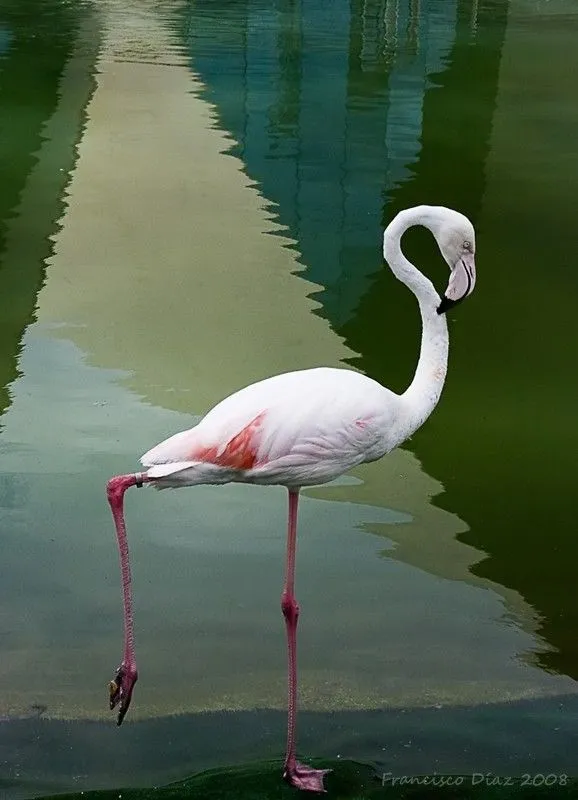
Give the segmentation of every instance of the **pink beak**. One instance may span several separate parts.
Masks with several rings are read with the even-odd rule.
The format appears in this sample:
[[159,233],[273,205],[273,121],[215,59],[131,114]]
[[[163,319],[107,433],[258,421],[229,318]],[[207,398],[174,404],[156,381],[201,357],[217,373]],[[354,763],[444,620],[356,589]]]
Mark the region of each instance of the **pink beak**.
[[476,280],[476,276],[475,259],[473,253],[465,253],[453,267],[449,282],[444,296],[437,310],[439,314],[444,313],[471,294],[475,286]]

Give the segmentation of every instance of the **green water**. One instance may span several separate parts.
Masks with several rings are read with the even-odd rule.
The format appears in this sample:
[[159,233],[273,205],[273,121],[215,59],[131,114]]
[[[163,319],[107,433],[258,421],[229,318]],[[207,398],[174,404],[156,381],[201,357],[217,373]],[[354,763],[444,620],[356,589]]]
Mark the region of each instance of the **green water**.
[[[477,228],[478,285],[472,299],[451,314],[451,353],[447,387],[433,416],[403,449],[328,487],[307,492],[302,504],[298,578],[302,694],[301,749],[312,756],[366,758],[397,774],[440,772],[572,772],[578,711],[573,492],[575,431],[573,215],[578,163],[574,80],[578,15],[572,2],[430,0],[303,2],[69,2],[23,0],[0,3],[0,166],[0,788],[9,800],[54,791],[155,783],[214,766],[281,756],[284,730],[284,640],[278,601],[283,573],[285,502],[283,491],[241,486],[131,495],[126,506],[134,572],[139,682],[128,720],[118,731],[106,711],[106,686],[121,653],[119,577],[113,531],[102,488],[109,475],[135,469],[139,455],[160,439],[191,425],[213,402],[242,384],[279,370],[345,362],[399,391],[410,381],[420,342],[416,302],[381,264],[382,228],[398,209],[422,203],[447,204],[468,214]],[[440,285],[447,275],[426,232],[407,235],[406,253]]]

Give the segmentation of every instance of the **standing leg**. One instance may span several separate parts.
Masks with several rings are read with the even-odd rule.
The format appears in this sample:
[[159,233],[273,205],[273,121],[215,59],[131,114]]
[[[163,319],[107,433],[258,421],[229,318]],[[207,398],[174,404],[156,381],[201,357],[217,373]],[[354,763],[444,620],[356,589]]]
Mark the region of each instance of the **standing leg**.
[[297,699],[296,633],[299,614],[299,606],[295,599],[294,590],[297,515],[299,490],[289,490],[289,510],[287,544],[286,576],[281,601],[281,605],[286,624],[288,655],[288,723],[287,746],[283,777],[291,784],[299,789],[320,792],[325,791],[323,784],[323,776],[331,770],[317,770],[299,763],[296,759],[295,743]]
[[128,544],[124,519],[123,506],[124,492],[132,485],[142,486],[146,478],[141,472],[136,474],[119,476],[110,479],[107,485],[107,495],[114,519],[118,543],[122,578],[124,621],[124,645],[123,658],[114,678],[109,685],[111,711],[119,703],[117,724],[121,725],[130,705],[133,689],[138,677],[134,645],[132,606],[131,577]]

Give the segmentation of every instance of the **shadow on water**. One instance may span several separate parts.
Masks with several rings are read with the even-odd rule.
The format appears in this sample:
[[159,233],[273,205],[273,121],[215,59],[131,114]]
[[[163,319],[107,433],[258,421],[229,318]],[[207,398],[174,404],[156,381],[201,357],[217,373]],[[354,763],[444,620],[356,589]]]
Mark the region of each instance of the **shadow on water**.
[[[62,207],[61,197],[74,162],[74,146],[81,132],[81,109],[86,102],[91,88],[89,78],[78,66],[70,79],[78,84],[80,107],[65,109],[56,129],[46,130],[59,105],[60,93],[59,88],[67,63],[73,54],[81,16],[82,4],[58,2],[48,3],[41,0],[7,0],[0,6],[0,157],[2,164],[2,190],[0,194],[0,339],[0,415],[10,403],[9,386],[18,374],[18,358],[25,329],[33,321],[37,295],[44,278],[44,263],[51,251],[50,234],[54,232]],[[91,42],[83,59],[92,62],[96,43]],[[27,194],[27,183],[33,181],[35,187]]]
[[[463,0],[425,3],[340,1],[334,5],[330,24],[318,5],[279,0],[265,8],[258,2],[196,4],[191,10],[187,30],[194,69],[201,75],[221,122],[238,142],[233,148],[298,243],[306,276],[326,287],[316,295],[324,315],[358,355],[353,364],[398,391],[407,385],[420,341],[414,301],[380,264],[379,245],[383,225],[401,208],[425,202],[446,204],[465,211],[477,225],[480,279],[474,300],[454,314],[451,361],[447,389],[437,412],[410,444],[428,473],[441,480],[446,492],[433,501],[466,521],[471,530],[458,537],[487,555],[471,572],[519,592],[539,613],[540,630],[552,649],[535,657],[543,667],[578,677],[577,606],[567,600],[573,595],[575,554],[573,492],[569,484],[576,444],[570,439],[577,383],[568,374],[565,353],[573,313],[571,295],[560,296],[566,273],[558,266],[557,282],[548,277],[551,305],[544,302],[544,264],[566,263],[568,225],[554,189],[548,209],[537,203],[545,181],[558,176],[557,190],[571,182],[547,160],[529,165],[524,183],[507,184],[517,162],[503,163],[493,133],[502,79],[501,55],[508,30],[519,71],[509,80],[525,86],[524,72],[538,59],[545,77],[525,98],[540,111],[540,92],[561,91],[550,107],[557,116],[543,118],[541,133],[560,139],[572,101],[570,88],[563,80],[564,27],[577,25],[574,13],[553,21],[536,19],[526,42],[523,35],[530,13],[518,7],[522,24],[517,28],[506,2]],[[407,235],[407,252],[418,265],[439,262],[426,233],[415,231]],[[488,170],[496,150],[497,182],[504,191],[489,195]],[[561,162],[568,164],[574,141],[569,137],[558,142]],[[538,344],[533,324],[537,307],[542,321]],[[432,274],[438,285],[446,279],[440,266]],[[544,408],[557,409],[542,427]],[[485,202],[492,195],[495,211]]]

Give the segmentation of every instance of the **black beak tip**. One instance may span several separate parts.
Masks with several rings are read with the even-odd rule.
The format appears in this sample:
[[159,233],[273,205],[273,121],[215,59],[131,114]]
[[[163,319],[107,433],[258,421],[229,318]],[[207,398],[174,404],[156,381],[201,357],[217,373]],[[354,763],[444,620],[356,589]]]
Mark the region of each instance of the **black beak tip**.
[[440,315],[447,312],[451,308],[455,306],[460,301],[455,301],[448,298],[444,296],[442,299],[440,304],[437,309],[437,313]]

